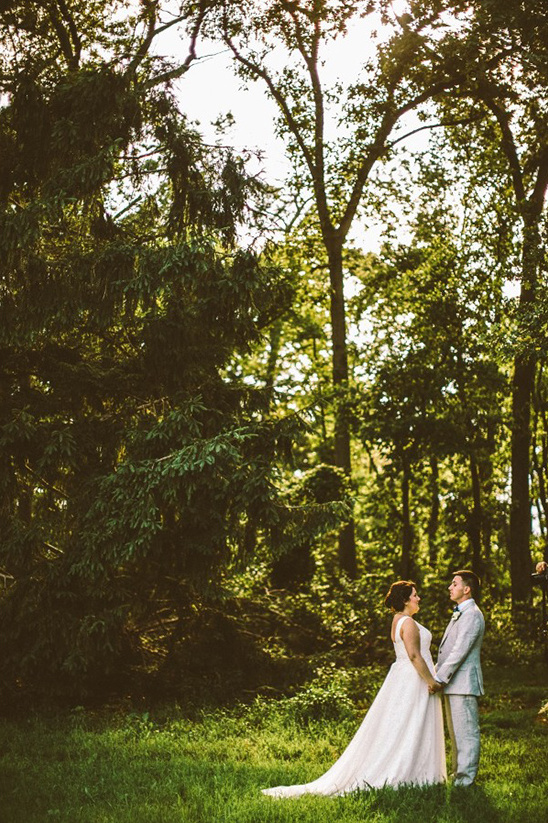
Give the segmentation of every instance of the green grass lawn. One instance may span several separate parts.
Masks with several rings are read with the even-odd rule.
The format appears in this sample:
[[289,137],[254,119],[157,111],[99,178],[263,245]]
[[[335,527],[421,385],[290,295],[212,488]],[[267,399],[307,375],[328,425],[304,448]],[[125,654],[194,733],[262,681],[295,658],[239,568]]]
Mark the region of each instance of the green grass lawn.
[[538,823],[548,822],[548,725],[537,720],[538,709],[548,699],[547,669],[516,669],[487,671],[487,695],[482,702],[482,759],[477,784],[469,790],[438,786],[425,789],[378,790],[339,798],[306,797],[289,800],[276,800],[260,795],[260,787],[310,780],[324,771],[344,748],[359,723],[360,716],[300,723],[278,703],[259,701],[249,707],[204,712],[190,720],[176,707],[165,707],[150,713],[114,709],[92,712],[81,709],[59,715],[44,715],[0,722],[0,823],[183,823],[332,823],[383,823],[404,821],[442,823]]

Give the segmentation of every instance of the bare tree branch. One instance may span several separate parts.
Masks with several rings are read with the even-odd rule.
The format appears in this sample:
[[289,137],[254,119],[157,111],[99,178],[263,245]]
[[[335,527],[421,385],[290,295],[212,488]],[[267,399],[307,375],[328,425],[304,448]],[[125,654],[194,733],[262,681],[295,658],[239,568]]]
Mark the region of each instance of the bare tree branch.
[[54,29],[57,35],[61,51],[70,69],[75,71],[78,67],[78,58],[73,50],[70,37],[58,14],[53,2],[48,8],[48,14]]
[[81,40],[73,17],[65,0],[57,0],[57,4],[65,21],[66,21],[70,34],[74,48],[73,55],[74,53],[74,59],[77,65],[79,64],[82,46]]
[[[200,5],[200,9],[192,29],[188,55],[182,64],[176,68],[156,76],[150,79],[143,84],[143,88],[150,88],[163,83],[176,79],[186,73],[193,61],[197,59],[196,51],[196,47],[198,36],[208,9],[208,4],[207,0],[201,0]],[[181,17],[155,30],[153,37],[176,23],[187,18]]]
[[156,32],[156,28],[157,13],[159,0],[153,0],[143,4],[144,8],[144,17],[147,22],[147,30],[145,36],[135,54],[128,67],[128,72],[133,73],[148,53],[151,44],[154,38]]
[[480,84],[479,91],[479,96],[494,115],[499,125],[502,136],[502,147],[509,163],[511,175],[518,206],[522,214],[526,201],[526,194],[520,160],[510,124],[510,114],[499,105],[495,100],[491,90],[485,82]]
[[53,491],[58,495],[68,500],[70,499],[70,496],[64,491],[60,489],[56,486],[50,483],[46,480],[34,470],[30,466],[28,461],[25,461],[24,466],[28,473],[34,477],[45,487]]
[[315,173],[313,177],[313,184],[315,189],[319,218],[324,231],[332,232],[334,227],[330,216],[325,185],[325,168],[324,145],[325,116],[323,91],[318,70],[319,45],[321,38],[321,24],[318,16],[313,20],[314,30],[310,54],[306,49],[302,35],[300,24],[293,8],[290,13],[294,22],[298,49],[306,65],[309,75],[313,94],[315,115],[314,120],[314,147]]
[[388,144],[386,149],[390,149],[400,142],[414,135],[423,131],[432,129],[458,125],[464,125],[476,122],[486,117],[486,113],[476,113],[475,115],[464,118],[425,125],[410,131]]
[[388,110],[385,115],[380,125],[375,139],[365,157],[359,170],[345,211],[339,225],[338,232],[341,238],[346,237],[360,202],[365,184],[373,165],[387,149],[387,138],[397,121],[405,114],[427,101],[462,81],[462,77],[456,75],[454,78],[442,80],[432,85],[423,92],[395,110]]

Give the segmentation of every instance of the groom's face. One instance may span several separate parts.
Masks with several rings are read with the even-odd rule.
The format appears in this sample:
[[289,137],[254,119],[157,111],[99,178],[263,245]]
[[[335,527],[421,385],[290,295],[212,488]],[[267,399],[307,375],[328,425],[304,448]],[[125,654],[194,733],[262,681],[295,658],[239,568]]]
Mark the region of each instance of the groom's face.
[[468,598],[471,589],[465,585],[460,575],[456,575],[449,586],[450,599],[457,604]]

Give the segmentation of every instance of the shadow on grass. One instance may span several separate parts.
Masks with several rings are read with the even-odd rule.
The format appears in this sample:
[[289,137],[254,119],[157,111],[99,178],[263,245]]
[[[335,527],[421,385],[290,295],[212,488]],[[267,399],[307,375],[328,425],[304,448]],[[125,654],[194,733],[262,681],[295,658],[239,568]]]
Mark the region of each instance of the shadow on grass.
[[504,809],[499,808],[493,803],[489,794],[482,786],[476,785],[469,787],[454,787],[450,785],[443,785],[421,788],[404,787],[397,790],[384,789],[353,795],[351,802],[356,805],[357,817],[395,823],[402,820],[411,819],[425,823],[508,823],[508,818]]

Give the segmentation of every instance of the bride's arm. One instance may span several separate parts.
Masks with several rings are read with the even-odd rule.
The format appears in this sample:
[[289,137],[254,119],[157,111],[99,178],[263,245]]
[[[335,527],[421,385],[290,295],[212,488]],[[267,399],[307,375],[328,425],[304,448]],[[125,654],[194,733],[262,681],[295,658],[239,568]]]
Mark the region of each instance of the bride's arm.
[[420,636],[418,627],[412,619],[407,619],[403,624],[401,630],[401,634],[408,656],[421,678],[430,686],[437,684],[435,680],[420,652]]

